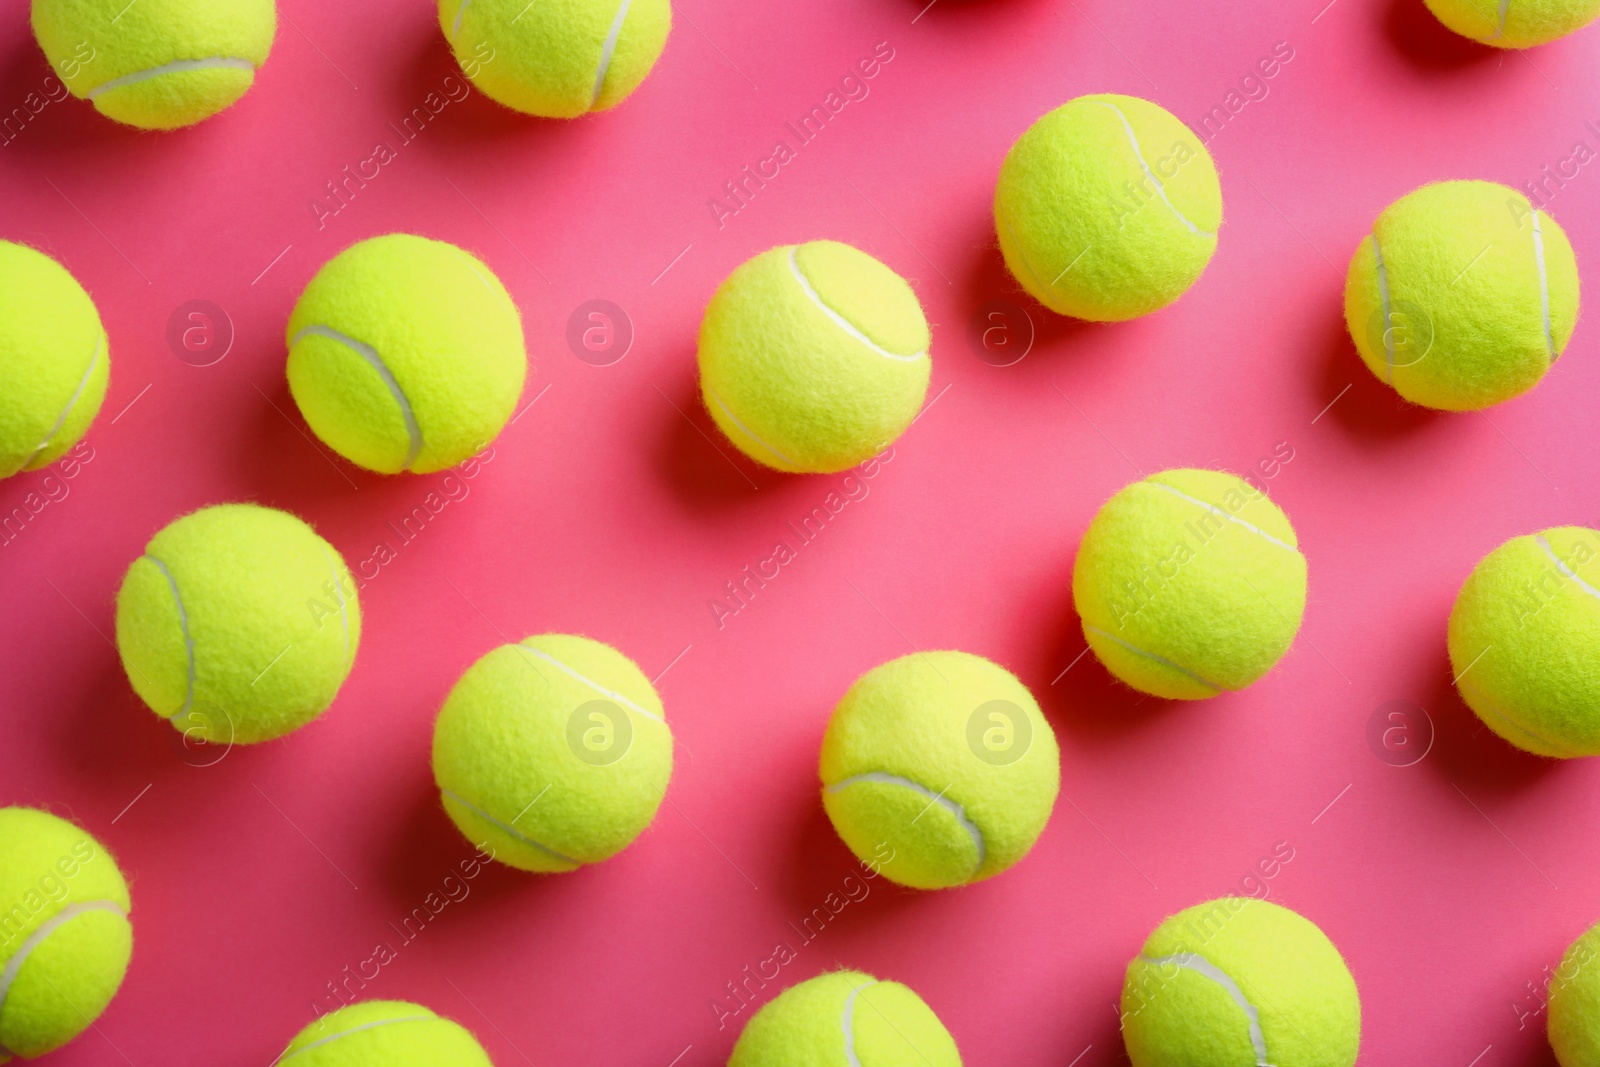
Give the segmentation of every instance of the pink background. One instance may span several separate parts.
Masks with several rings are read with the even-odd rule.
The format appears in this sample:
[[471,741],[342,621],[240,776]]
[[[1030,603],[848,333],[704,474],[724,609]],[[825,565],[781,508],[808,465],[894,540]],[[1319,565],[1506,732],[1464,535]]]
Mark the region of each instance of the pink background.
[[[73,101],[52,103],[0,149],[0,234],[58,255],[95,295],[112,337],[113,384],[74,479],[31,474],[0,483],[0,512],[48,490],[57,496],[0,553],[0,802],[49,806],[103,837],[133,883],[137,952],[121,996],[56,1065],[267,1065],[319,1004],[470,852],[439,809],[427,765],[433,715],[461,670],[504,638],[557,629],[614,642],[659,682],[680,747],[674,781],[655,827],[617,859],[566,877],[483,870],[363,992],[421,1001],[473,1028],[499,1064],[721,1064],[749,1008],[719,1027],[712,1002],[787,939],[799,954],[757,998],[840,964],[907,982],[932,1003],[972,1064],[1122,1064],[1115,1009],[1123,965],[1162,916],[1205,898],[1254,889],[1315,919],[1346,955],[1363,993],[1363,1063],[1547,1064],[1541,986],[1568,941],[1600,917],[1600,764],[1529,758],[1484,731],[1452,692],[1443,636],[1450,601],[1474,562],[1505,538],[1560,523],[1594,524],[1596,324],[1581,321],[1569,351],[1539,389],[1484,414],[1439,415],[1405,407],[1360,366],[1339,307],[1346,258],[1384,204],[1429,179],[1478,176],[1520,186],[1597,139],[1600,34],[1508,56],[1452,38],[1413,0],[1248,0],[1202,5],[1074,0],[790,0],[744,5],[685,0],[657,71],[620,110],[569,124],[517,117],[476,94],[450,105],[320,229],[309,202],[456,72],[427,2],[286,0],[276,47],[252,94],[226,115],[175,135],[138,134]],[[733,266],[768,246],[826,236],[858,244],[913,281],[934,325],[934,404],[823,534],[720,630],[708,603],[844,480],[775,475],[740,459],[696,407],[694,343],[704,302]],[[358,570],[383,540],[397,550],[361,593],[367,629],[354,673],[331,712],[301,733],[200,766],[130,692],[108,639],[120,574],[155,530],[190,508],[240,498],[288,508],[314,522]],[[818,805],[815,754],[829,709],[859,672],[913,648],[965,648],[1008,664],[1036,691],[1062,743],[1063,796],[1036,850],[1013,872],[968,890],[923,894],[876,881],[804,948],[791,928],[856,870]],[[364,474],[310,443],[285,387],[282,329],[297,293],[320,263],[358,238],[410,230],[473,248],[499,272],[525,313],[532,367],[525,410],[472,480]],[[1068,589],[1073,551],[1095,508],[1126,481],[1167,466],[1217,465],[1243,473],[1287,449],[1268,486],[1295,523],[1311,567],[1310,603],[1300,638],[1276,671],[1246,692],[1192,705],[1138,698],[1085,656]],[[1294,55],[1211,140],[1227,205],[1218,254],[1197,287],[1173,308],[1129,325],[1089,326],[1053,317],[1022,295],[998,262],[988,204],[1003,151],[1043,111],[1086,91],[1147,95],[1194,126],[1281,43]],[[820,136],[720,229],[707,202],[882,41],[894,57]],[[609,367],[580,362],[564,341],[568,315],[595,297],[620,304],[637,330],[630,352]],[[168,316],[192,298],[217,302],[237,328],[226,358],[197,368],[168,349]],[[0,8],[0,109],[21,104],[49,75],[18,0]],[[1438,735],[1420,763],[1393,767],[1368,746],[1368,719],[1391,699],[1423,706]],[[1039,334],[1021,363],[989,366],[967,340],[977,309],[997,298],[1025,307]],[[1549,202],[1598,291],[1600,168],[1586,168]],[[411,543],[387,525],[451,486],[457,495]]]

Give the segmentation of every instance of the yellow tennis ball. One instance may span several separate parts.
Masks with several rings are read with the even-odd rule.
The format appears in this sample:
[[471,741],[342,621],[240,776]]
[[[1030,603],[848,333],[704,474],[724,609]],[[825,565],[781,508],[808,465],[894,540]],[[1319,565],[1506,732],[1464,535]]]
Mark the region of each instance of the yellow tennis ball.
[[1029,690],[1010,672],[982,657],[959,651],[936,651],[906,655],[867,672],[853,684],[832,714],[824,737],[819,766],[824,807],[840,837],[860,860],[899,884],[922,889],[946,888],[983,880],[1011,868],[1031,850],[1047,823],[1060,788],[1059,752],[1054,734]]
[[1225,897],[1188,908],[1164,921],[1146,941],[1139,956],[1128,964],[1121,1002],[1123,1040],[1133,1067],[1230,1067],[1247,1064],[1270,1064],[1276,1067],[1352,1067],[1360,1045],[1361,1009],[1356,984],[1338,950],[1315,924],[1288,909],[1255,898]]
[[41,1056],[71,1042],[103,1013],[123,981],[132,952],[131,903],[127,885],[113,858],[95,838],[71,823],[39,809],[0,807],[0,1062]]
[[466,1067],[493,1067],[487,1053],[468,1030],[420,1005],[408,1002],[375,1000],[356,1003],[323,1016],[300,1032],[274,1063],[274,1067]]
[[1087,642],[1107,669],[1134,689],[1169,699],[1199,699],[1246,687],[1268,672],[1290,647],[1302,619],[1307,593],[1307,565],[1287,516],[1261,492],[1231,474],[1207,470],[1177,469],[1158,473],[1121,489],[1099,510],[1083,539],[1073,569],[1073,596]]
[[147,705],[183,733],[211,744],[252,743],[280,737],[316,718],[331,704],[352,667],[361,634],[361,613],[353,580],[339,552],[301,520],[289,513],[247,503],[207,507],[178,519],[157,534],[127,572],[117,597],[117,643],[130,684]]
[[615,107],[630,95],[650,72],[665,45],[671,24],[670,0],[449,0],[439,0],[439,22],[464,72],[481,91],[503,105],[528,114],[553,118],[568,118]]
[[789,987],[762,1008],[746,1024],[728,1062],[729,1067],[793,1067],[836,1064],[857,1067],[960,1067],[962,1061],[954,1039],[932,1010],[913,990],[898,982],[882,981],[862,972],[843,970],[822,975]]
[[84,436],[103,403],[109,379],[109,342],[93,301],[71,274],[54,260],[27,246],[0,240],[0,478],[44,467],[56,460]]
[[1547,1033],[1549,1042],[1561,1067],[1600,1067],[1600,924],[1589,929],[1572,942],[1564,954],[1549,983]]
[[1600,0],[1426,0],[1427,6],[1444,25],[1458,34],[1495,47],[1520,49],[1549,42],[1574,32],[1591,22],[1600,12]]
[[271,49],[277,20],[272,0],[32,0],[32,27],[45,55],[72,95],[89,99],[100,112],[120,122],[146,129],[173,129],[197,123],[229,107],[246,93]]
[[702,400],[720,429],[748,457],[780,471],[822,473],[846,470],[881,452],[908,427],[921,409],[931,371],[929,326],[912,288],[884,264],[849,245],[827,240],[774,248],[743,263],[722,283],[708,306],[698,339]]
[[520,315],[508,292],[486,264],[453,245],[403,233],[367,239],[344,250],[322,267],[304,290],[287,326],[289,386],[302,415],[319,438],[350,461],[380,473],[430,473],[461,463],[491,442],[510,419],[525,382],[527,358]]
[[1042,116],[1013,145],[1002,164],[994,200],[995,225],[1005,263],[1016,280],[1038,301],[1058,313],[1092,321],[1120,321],[1142,316],[1174,302],[1196,282],[1214,253],[1222,217],[1221,189],[1213,162],[1201,140],[1171,113],[1150,101],[1114,93],[1079,97]]
[[492,650],[468,669],[449,694],[437,718],[433,744],[433,770],[446,812],[469,841],[513,867],[534,872],[564,872],[611,857],[629,845],[649,826],[663,800],[672,770],[673,740],[659,696],[648,679],[630,659],[608,645],[580,636],[547,633]]
[[1507,400],[1534,387],[1565,348],[1576,324],[1579,305],[1579,279],[1573,250],[1559,224],[1516,190],[1486,181],[1445,181],[1424,186],[1388,205],[1358,246],[1348,270],[1344,302],[1347,327],[1361,357],[1371,371],[1409,401],[1432,408],[1456,411],[1478,409]]
[[1600,755],[1600,561],[1600,531],[1575,526],[1554,528],[1506,541],[1477,564],[1459,592],[1448,622],[1448,649],[1457,686],[1464,701],[1492,731],[1519,748],[1545,756],[1566,757]]

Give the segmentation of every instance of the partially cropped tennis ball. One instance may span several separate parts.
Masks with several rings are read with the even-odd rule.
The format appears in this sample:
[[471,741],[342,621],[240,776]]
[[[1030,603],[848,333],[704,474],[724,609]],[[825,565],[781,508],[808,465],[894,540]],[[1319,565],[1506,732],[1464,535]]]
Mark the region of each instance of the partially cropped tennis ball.
[[103,403],[109,379],[109,344],[94,302],[70,273],[54,260],[27,246],[0,240],[0,478],[44,467],[56,460],[84,436]]
[[1600,924],[1586,931],[1569,946],[1549,983],[1547,1031],[1549,1042],[1561,1067],[1600,1067]]
[[1269,671],[1289,648],[1299,628],[1307,596],[1307,565],[1287,516],[1265,494],[1233,475],[1210,470],[1176,469],[1161,472],[1119,490],[1097,513],[1082,541],[1073,569],[1073,596],[1087,642],[1110,672],[1137,690],[1169,699],[1200,699],[1248,686]]
[[1544,756],[1567,757],[1600,755],[1600,560],[1600,531],[1581,527],[1560,527],[1510,539],[1480,561],[1461,588],[1448,621],[1448,649],[1460,696],[1489,728],[1513,745]]
[[1340,953],[1316,925],[1291,910],[1254,898],[1226,897],[1197,905],[1168,918],[1150,935],[1139,956],[1128,964],[1121,1002],[1123,1040],[1133,1067],[1240,1067],[1262,1063],[1279,1067],[1350,1067],[1356,1062],[1361,1030],[1361,1009],[1356,985]]
[[860,860],[899,884],[924,889],[953,887],[989,878],[1012,867],[1030,851],[1047,823],[1059,791],[1059,752],[1054,734],[1029,690],[1009,671],[981,657],[957,650],[909,654],[868,671],[851,686],[828,722],[820,757],[823,804],[838,834]]
[[323,1016],[300,1032],[274,1063],[276,1067],[493,1067],[487,1053],[468,1030],[422,1006],[407,1001],[362,1001]]
[[277,20],[272,0],[32,0],[32,27],[44,53],[68,90],[76,97],[89,99],[100,112],[120,122],[146,129],[173,129],[197,123],[229,107],[246,93],[271,49]]
[[1041,117],[1013,144],[1002,165],[994,199],[994,222],[1007,268],[1036,300],[1058,313],[1092,321],[1122,321],[1150,313],[1174,302],[1197,281],[1215,250],[1222,217],[1221,189],[1213,161],[1197,135],[1158,104],[1131,96],[1100,94],[1076,98]]
[[733,1050],[728,1067],[823,1067],[829,1065],[860,1067],[959,1067],[962,1061],[954,1039],[928,1005],[907,986],[854,971],[839,971],[821,975],[788,988],[764,1006],[748,1021]]
[[0,1063],[41,1056],[71,1042],[101,1015],[121,985],[133,951],[129,889],[113,858],[95,838],[73,824],[39,809],[0,807]]
[[289,320],[287,373],[291,392],[308,424],[326,444],[356,464],[381,473],[429,473],[457,465],[492,442],[511,416],[525,381],[527,359],[520,315],[505,287],[484,263],[454,245],[412,235],[394,234],[364,240],[329,260],[306,287]]
[[931,333],[912,287],[881,262],[848,245],[826,240],[772,249],[742,264],[721,284],[706,311],[698,340],[702,399],[715,422],[743,453],[766,466],[789,472],[839,472],[866,461],[896,439],[919,413],[929,382]]
[[650,72],[663,49],[671,26],[670,0],[458,0],[439,0],[439,22],[464,72],[481,91],[503,105],[538,117],[569,118],[613,107],[630,95]]
[[607,645],[578,635],[546,634],[494,649],[469,668],[451,691],[435,723],[433,770],[447,813],[468,840],[511,866],[534,872],[563,872],[612,857],[648,828],[664,798],[672,768],[673,741],[659,696],[646,676],[629,658]]
[[1444,25],[1457,33],[1490,46],[1521,49],[1545,43],[1570,34],[1591,22],[1600,12],[1600,0],[1426,0],[1427,6]]
[[1579,309],[1579,279],[1573,250],[1559,224],[1515,189],[1484,181],[1446,181],[1423,186],[1386,207],[1359,245],[1349,267],[1345,292],[1345,321],[1359,353],[1371,371],[1409,401],[1432,408],[1459,411],[1488,407],[1532,389],[1561,354],[1573,333]]
[[117,642],[125,670],[135,691],[155,713],[189,736],[211,744],[252,743],[281,737],[320,715],[332,702],[352,667],[361,633],[361,614],[354,582],[340,554],[303,521],[286,512],[246,503],[211,506],[178,519],[156,534],[126,574],[117,598]]

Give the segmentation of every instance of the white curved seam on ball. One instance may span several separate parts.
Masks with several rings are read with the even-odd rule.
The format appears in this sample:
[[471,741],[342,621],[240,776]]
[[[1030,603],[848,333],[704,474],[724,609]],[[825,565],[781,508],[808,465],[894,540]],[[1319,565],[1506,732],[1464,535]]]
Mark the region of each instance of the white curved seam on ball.
[[462,0],[454,16],[451,34],[452,45],[456,37],[459,36],[465,12],[471,4],[472,0]]
[[808,298],[831,320],[853,338],[880,355],[897,361],[912,362],[926,358],[928,354],[926,350],[910,355],[894,353],[875,342],[856,326],[826,303],[812,285],[801,269],[797,261],[798,246],[790,246],[788,260],[792,273]]
[[158,558],[146,553],[144,558],[149,559],[159,570],[168,584],[176,606],[185,647],[187,675],[185,698],[182,707],[167,720],[175,725],[188,714],[191,709],[196,685],[196,673],[195,650],[186,609],[181,593],[174,577],[164,562]]
[[32,932],[0,969],[0,1011],[3,1011],[9,991],[17,976],[30,955],[40,944],[64,924],[79,915],[94,911],[108,911],[123,917],[128,913],[119,903],[108,900],[97,900],[69,904]]
[[39,446],[23,463],[20,469],[24,469],[46,450],[50,443],[63,427],[87,387],[93,373],[99,362],[100,354],[105,342],[105,336],[103,332],[96,340],[96,346],[89,365],[56,421]]
[[349,347],[371,365],[378,374],[400,409],[408,437],[408,451],[401,466],[401,470],[407,470],[414,464],[423,446],[422,434],[411,403],[391,371],[375,348],[329,327],[321,324],[303,327],[291,340],[291,347],[309,335],[323,337]]
[[1590,584],[1569,567],[1570,566],[1558,557],[1543,534],[1534,535],[1536,542],[1563,576],[1577,584],[1582,591],[1595,598],[1600,600],[1600,591]]
[[1182,498],[1229,521],[1241,526],[1274,544],[1299,554],[1298,548],[1270,534],[1246,520],[1241,519],[1222,508],[1189,495],[1165,483],[1146,479],[1146,484],[1166,491]]
[[976,870],[981,870],[986,860],[986,844],[981,830],[967,815],[962,805],[941,793],[936,792],[915,780],[883,771],[873,771],[849,777],[827,787],[828,792],[837,793],[854,784],[862,782],[871,782],[894,785],[911,789],[943,807],[957,820],[973,841],[977,854]]
[[622,0],[604,42],[589,106],[591,110],[598,104],[606,77],[608,73],[622,28],[631,4],[631,0]]
[[[1488,708],[1490,715],[1511,732],[1522,736],[1545,747],[1548,751],[1571,754],[1568,746],[1555,743],[1515,721],[1480,689],[1463,678],[1457,678],[1457,685],[1475,695],[1484,707]],[[1474,711],[1482,717],[1482,711],[1474,705]]]
[[1533,214],[1532,232],[1540,295],[1543,330],[1548,354],[1552,363],[1557,359],[1557,353],[1554,345],[1550,311],[1550,302],[1547,269],[1542,230],[1540,223],[1541,212],[1535,210]]
[[196,60],[180,60],[113,78],[90,90],[87,95],[91,101],[104,93],[170,74],[217,69],[241,69],[254,73],[256,66],[248,59],[219,56]]
[[859,992],[875,984],[877,980],[871,980],[853,987],[847,996],[842,1012],[841,1027],[843,1033],[845,1053],[848,1067],[863,1067],[855,1049],[855,1037],[853,1024],[854,1005]]
[[664,717],[645,708],[622,694],[604,687],[553,656],[525,642],[519,642],[519,647],[546,661],[579,682],[590,687],[615,702],[619,703],[652,720],[664,723]]
[[1215,237],[1215,233],[1202,231],[1177,208],[1168,198],[1164,185],[1147,164],[1131,124],[1122,110],[1116,105],[1103,100],[1098,100],[1094,102],[1111,110],[1117,115],[1123,126],[1138,163],[1145,176],[1154,184],[1158,195],[1175,217],[1194,235],[1204,237]]
[[275,1062],[274,1067],[304,1053],[357,1033],[388,1025],[412,1022],[423,1022],[442,1021],[436,1016],[408,1016],[397,1018],[380,1020],[349,1028],[313,1042],[291,1052],[287,1052]]
[[1228,691],[1223,687],[1202,677],[1195,673],[1164,657],[1141,648],[1114,634],[1100,628],[1085,623],[1085,628],[1114,642],[1127,650],[1180,673],[1198,683],[1219,693]]
[[582,861],[564,855],[519,831],[509,824],[501,820],[449,789],[441,789],[442,794],[467,808],[473,813],[520,842],[536,849],[562,862],[582,867]]
[[1498,21],[1494,34],[1491,35],[1491,39],[1497,37],[1503,37],[1505,32],[1505,27],[1509,11],[1509,6],[1510,0],[1499,0],[1498,9]]
[[1248,999],[1235,981],[1225,972],[1202,956],[1192,953],[1178,953],[1156,958],[1141,956],[1142,961],[1151,965],[1175,964],[1181,968],[1194,971],[1223,988],[1247,1017],[1250,1038],[1256,1058],[1256,1067],[1271,1067],[1264,1037],[1260,1024],[1259,1011]]
[[1386,358],[1385,383],[1392,384],[1395,359],[1392,325],[1392,308],[1386,268],[1375,230],[1371,235],[1373,247],[1383,326],[1383,338]]
[[319,546],[333,576],[333,584],[339,603],[340,619],[343,627],[345,660],[347,668],[351,660],[350,634],[349,621],[347,611],[347,601],[340,573],[340,568],[327,548]]
[[787,456],[757,435],[737,417],[726,402],[707,384],[704,388],[727,418],[731,421],[748,437],[782,462],[798,468],[801,464]]

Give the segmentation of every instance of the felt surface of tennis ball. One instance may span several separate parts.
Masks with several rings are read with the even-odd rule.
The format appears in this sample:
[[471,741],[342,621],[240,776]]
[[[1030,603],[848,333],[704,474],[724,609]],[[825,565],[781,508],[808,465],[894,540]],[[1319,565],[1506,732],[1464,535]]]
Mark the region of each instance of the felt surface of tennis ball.
[[931,373],[929,326],[912,287],[885,265],[851,246],[824,240],[771,249],[743,263],[720,286],[707,308],[698,340],[702,400],[719,427],[744,454],[768,467],[787,472],[838,472],[876,456],[908,427],[921,408]]
[[1176,469],[1158,473],[1119,490],[1097,513],[1081,543],[1073,569],[1073,596],[1087,642],[1111,673],[1137,690],[1169,699],[1201,699],[1248,686],[1269,671],[1290,647],[1303,617],[1307,590],[1307,565],[1287,516],[1263,493],[1231,474],[1208,470]]
[[1015,865],[1031,850],[1049,819],[1060,785],[1059,751],[1054,733],[1028,689],[1009,671],[981,657],[956,650],[906,655],[867,672],[852,685],[832,714],[824,737],[819,766],[824,807],[838,834],[860,860],[899,884],[925,889],[953,887],[989,878]]
[[420,1005],[408,1002],[375,1000],[356,1003],[325,1015],[301,1031],[275,1062],[273,1067],[493,1067],[487,1053],[468,1030]]
[[145,129],[173,129],[197,123],[229,107],[247,92],[270,51],[276,28],[274,0],[66,0],[32,0],[32,27],[44,53],[68,90],[77,98],[90,100],[100,112],[120,122]]
[[132,930],[128,917],[131,907],[128,886],[112,857],[92,835],[67,821],[39,809],[0,807],[0,1063],[41,1056],[71,1042],[100,1016],[119,989],[132,955]]
[[405,233],[370,238],[344,250],[323,266],[307,286],[289,319],[287,375],[292,395],[310,427],[329,446],[354,463],[379,473],[428,473],[454,466],[483,449],[497,436],[513,412],[526,378],[527,358],[520,315],[508,292],[487,265],[453,245]]
[[286,512],[250,504],[226,504],[205,508],[178,519],[156,534],[128,570],[117,597],[116,642],[133,689],[155,713],[186,734],[211,744],[252,743],[281,737],[321,714],[333,701],[352,666],[361,634],[361,615],[355,584],[339,553],[302,520]]
[[1160,924],[1128,966],[1121,1001],[1123,1039],[1133,1067],[1237,1067],[1268,1063],[1276,1067],[1352,1067],[1360,1045],[1361,1009],[1356,984],[1338,950],[1315,924],[1288,909],[1255,898],[1225,897],[1188,908]]
[[0,477],[42,468],[55,461],[84,436],[103,403],[109,380],[109,341],[93,301],[71,274],[54,260],[27,246],[0,240]]
[[511,866],[534,872],[564,872],[611,857],[631,843],[649,826],[663,800],[672,769],[673,741],[658,694],[640,669],[622,653],[598,641],[575,635],[545,634],[492,650],[468,669],[449,694],[438,717],[433,742],[433,769],[446,812],[469,841]]
[[1215,250],[1223,213],[1220,185],[1212,159],[1197,135],[1158,104],[1131,96],[1100,94],[1076,98],[1041,117],[1013,145],[1002,164],[994,199],[995,225],[1005,263],[1016,280],[1038,301],[1058,313],[1092,321],[1123,321],[1147,314],[1173,303],[1197,281]]
[[463,71],[480,91],[507,107],[539,117],[568,118],[613,107],[630,95],[650,72],[665,46],[673,18],[669,0],[537,0],[439,0],[439,22]]
[[1370,370],[1407,400],[1431,408],[1457,411],[1484,408],[1532,389],[1564,350],[1575,328],[1579,305],[1579,279],[1573,250],[1561,226],[1515,189],[1483,181],[1445,181],[1424,186],[1388,205],[1358,246],[1349,267],[1345,292],[1345,322],[1359,354]]
[[1446,27],[1461,35],[1494,47],[1521,49],[1545,43],[1570,34],[1591,22],[1600,12],[1600,0],[1426,0],[1427,6]]
[[1459,591],[1449,619],[1448,648],[1457,687],[1464,701],[1498,736],[1527,751],[1554,757],[1600,755],[1600,550],[1600,532],[1582,527],[1559,527],[1506,541],[1477,564]]
[[1549,1042],[1561,1067],[1600,1067],[1600,924],[1586,931],[1569,946],[1549,982],[1547,1033]]
[[729,1067],[837,1067],[848,1064],[864,1067],[959,1067],[962,1061],[954,1039],[929,1006],[911,988],[896,982],[879,980],[860,972],[846,970],[824,974],[786,989],[757,1012],[743,1029],[729,1060]]

